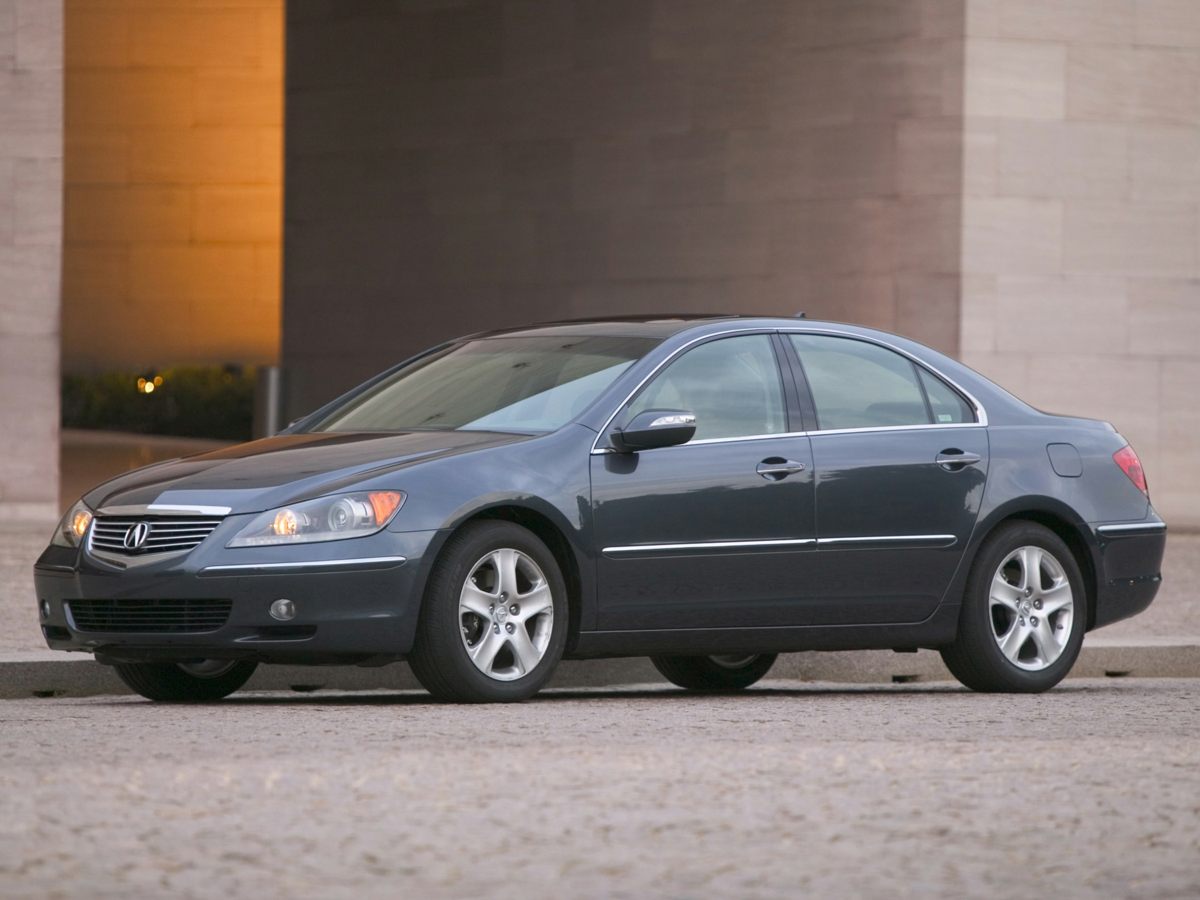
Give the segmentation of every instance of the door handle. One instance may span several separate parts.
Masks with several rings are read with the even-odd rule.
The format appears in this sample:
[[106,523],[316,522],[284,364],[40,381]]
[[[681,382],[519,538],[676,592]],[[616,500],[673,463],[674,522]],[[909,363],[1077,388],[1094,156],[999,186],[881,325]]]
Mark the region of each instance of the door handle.
[[982,458],[979,454],[960,450],[956,448],[947,448],[935,457],[935,462],[944,469],[948,471],[960,471],[965,467],[979,463]]
[[756,468],[756,472],[765,479],[775,481],[781,480],[789,475],[804,471],[806,467],[803,463],[778,457],[770,457],[760,462]]

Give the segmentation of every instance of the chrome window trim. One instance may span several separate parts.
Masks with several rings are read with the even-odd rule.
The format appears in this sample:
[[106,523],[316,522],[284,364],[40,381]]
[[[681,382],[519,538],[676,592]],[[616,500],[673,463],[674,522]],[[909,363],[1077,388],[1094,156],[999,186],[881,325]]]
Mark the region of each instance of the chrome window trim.
[[[643,453],[678,449],[709,444],[731,443],[772,439],[807,437],[814,438],[829,435],[839,435],[878,432],[912,431],[938,429],[980,428],[987,427],[979,423],[944,423],[940,424],[894,426],[881,426],[815,431],[790,432],[695,440],[682,444],[637,451]],[[590,452],[593,456],[620,452],[612,448],[595,448]]]
[[226,516],[232,512],[232,508],[227,506],[218,506],[179,504],[150,504],[121,505],[104,507],[96,511],[96,516],[157,515],[185,515]]
[[215,565],[206,567],[200,570],[200,574],[231,572],[246,572],[258,570],[292,570],[314,568],[357,566],[366,566],[384,564],[400,565],[408,560],[402,556],[382,556],[344,559],[333,559],[287,562],[271,562]]
[[1147,531],[1157,531],[1166,530],[1167,526],[1166,522],[1143,522],[1141,523],[1129,523],[1102,525],[1096,527],[1096,531],[1101,534],[1118,534],[1130,532]]
[[968,423],[935,423],[894,426],[870,426],[858,428],[819,430],[705,439],[692,441],[669,448],[654,448],[659,450],[708,444],[762,439],[905,430],[980,427],[988,427],[987,410],[978,399],[953,379],[915,355],[886,341],[843,330],[828,328],[793,328],[778,326],[766,328],[732,329],[699,336],[680,346],[642,378],[617,406],[600,429],[591,449],[591,454],[615,453],[614,448],[599,448],[599,441],[604,438],[616,417],[642,388],[661,370],[694,345],[708,340],[738,335],[773,334],[825,335],[860,340],[880,346],[897,353],[944,381],[969,401],[976,416],[976,421]]

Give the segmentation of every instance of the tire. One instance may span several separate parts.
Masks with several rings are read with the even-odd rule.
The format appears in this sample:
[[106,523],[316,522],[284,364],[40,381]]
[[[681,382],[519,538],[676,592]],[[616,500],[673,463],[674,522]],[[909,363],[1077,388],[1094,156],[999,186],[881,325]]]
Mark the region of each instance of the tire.
[[[942,658],[954,676],[969,689],[984,692],[1036,693],[1051,689],[1067,675],[1078,657],[1086,628],[1087,597],[1079,566],[1066,544],[1050,530],[1033,522],[1015,521],[1001,526],[982,546],[969,574],[955,643],[941,649]],[[1028,578],[1026,573],[1036,571],[1036,578]]]
[[777,658],[777,654],[764,654],[748,655],[739,654],[711,656],[651,656],[651,662],[664,677],[675,685],[692,691],[713,692],[729,692],[745,689],[765,676]]
[[131,689],[147,699],[163,702],[210,702],[222,699],[240,689],[257,669],[257,663],[250,661],[227,661],[208,660],[198,663],[127,663],[113,665],[118,677]]
[[417,679],[435,699],[450,702],[513,702],[531,698],[549,681],[561,657],[566,641],[569,621],[566,585],[556,560],[545,544],[527,529],[507,521],[485,521],[469,524],[449,538],[431,573],[409,662]]

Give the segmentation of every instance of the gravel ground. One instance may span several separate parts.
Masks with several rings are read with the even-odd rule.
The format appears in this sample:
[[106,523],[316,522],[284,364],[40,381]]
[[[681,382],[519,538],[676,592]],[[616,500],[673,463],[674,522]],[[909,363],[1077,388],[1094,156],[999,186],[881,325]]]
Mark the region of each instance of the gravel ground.
[[160,706],[129,698],[6,701],[0,710],[0,896],[11,897],[674,897],[1194,897],[1200,895],[1200,682],[1141,680],[1071,682],[1041,697],[973,695],[948,686],[904,685],[872,688],[771,683],[737,697],[691,697],[663,689],[559,692],[516,706],[438,707],[417,694],[251,695],[203,707]]

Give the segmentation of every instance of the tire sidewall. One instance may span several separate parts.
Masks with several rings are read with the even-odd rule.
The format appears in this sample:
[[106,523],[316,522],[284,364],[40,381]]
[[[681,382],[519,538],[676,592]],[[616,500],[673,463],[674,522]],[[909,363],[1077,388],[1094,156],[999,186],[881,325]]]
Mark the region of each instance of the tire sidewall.
[[751,686],[765,676],[776,661],[777,653],[755,654],[753,659],[741,666],[733,668],[716,663],[710,655],[696,656],[656,655],[651,657],[651,662],[661,675],[673,684],[691,691],[715,693],[736,692]]
[[[984,545],[969,578],[962,619],[962,626],[974,651],[981,654],[989,674],[1003,683],[1006,690],[1032,692],[1046,690],[1061,681],[1073,667],[1081,648],[1087,621],[1087,596],[1081,572],[1073,554],[1061,539],[1048,529],[1034,523],[1021,523],[1005,527]],[[989,599],[991,582],[1003,560],[1014,550],[1023,546],[1036,546],[1052,555],[1066,574],[1071,588],[1074,607],[1072,617],[1072,632],[1062,653],[1054,663],[1044,669],[1031,671],[1019,668],[1005,657],[993,634]]]
[[[565,647],[569,622],[566,585],[556,558],[536,535],[519,525],[508,522],[493,522],[476,526],[462,536],[440,562],[435,593],[423,614],[439,617],[435,631],[442,637],[440,650],[458,678],[470,686],[472,693],[482,698],[500,701],[528,698],[549,681]],[[461,638],[459,599],[462,588],[471,571],[488,553],[503,548],[519,550],[534,560],[549,583],[553,605],[553,626],[549,643],[541,660],[532,672],[512,681],[499,681],[488,677],[474,665]]]

